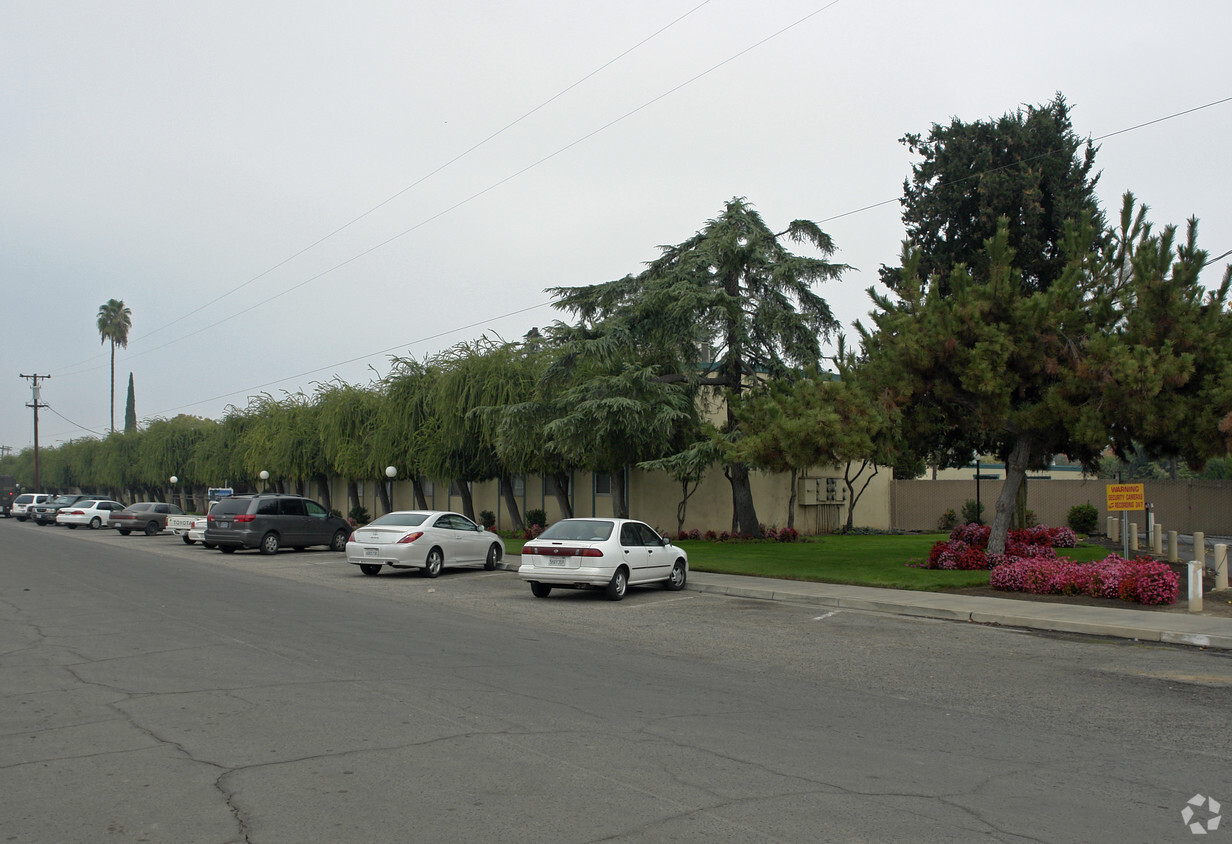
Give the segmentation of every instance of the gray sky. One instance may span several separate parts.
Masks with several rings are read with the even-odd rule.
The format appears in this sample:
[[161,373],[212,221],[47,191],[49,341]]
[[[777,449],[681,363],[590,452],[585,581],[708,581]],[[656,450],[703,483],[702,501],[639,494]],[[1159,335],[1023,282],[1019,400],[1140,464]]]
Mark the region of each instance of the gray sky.
[[[94,325],[99,304],[119,297],[133,310],[129,347],[117,352],[116,425],[122,427],[127,375],[134,373],[139,419],[188,413],[216,418],[256,393],[305,390],[336,376],[359,384],[387,371],[389,353],[420,357],[488,331],[511,340],[558,317],[543,289],[618,279],[699,230],[732,196],[745,196],[776,230],[798,217],[820,222],[853,272],[818,289],[846,325],[866,314],[878,265],[896,261],[903,232],[896,201],[913,159],[897,139],[954,116],[971,122],[1065,94],[1079,135],[1100,138],[1101,200],[1113,212],[1128,189],[1150,205],[1156,225],[1200,218],[1200,242],[1213,256],[1232,249],[1231,103],[1232,88],[1225,54],[1232,4],[1219,0],[1167,4],[1119,0],[908,2],[904,0],[662,0],[495,2],[98,2],[13,0],[0,6],[0,273],[5,321],[0,386],[0,443],[20,450],[34,441],[27,373],[45,374],[39,441],[49,445],[108,430],[108,352]],[[1227,259],[1207,269],[1207,286],[1216,284]],[[1114,135],[1192,108],[1194,112]]]

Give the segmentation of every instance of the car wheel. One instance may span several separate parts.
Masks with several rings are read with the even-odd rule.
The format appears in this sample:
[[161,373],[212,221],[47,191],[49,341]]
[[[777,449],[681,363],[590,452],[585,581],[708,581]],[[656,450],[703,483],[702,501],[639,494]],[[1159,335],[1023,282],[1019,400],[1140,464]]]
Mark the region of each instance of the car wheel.
[[130,529],[118,529],[118,531],[122,536],[126,536],[130,535],[131,531]]
[[145,527],[144,532],[147,536],[157,535],[160,531],[160,527],[156,521],[149,521]]
[[211,550],[215,548],[216,546],[212,544],[206,543],[203,540],[203,547]]
[[260,549],[261,553],[268,555],[276,554],[279,548],[280,543],[278,535],[270,531],[261,539]]
[[89,527],[94,530],[100,529],[101,525],[101,518],[97,517],[92,518],[89,524]]
[[78,525],[74,524],[68,524],[65,526],[71,529],[76,529]]
[[443,567],[443,554],[439,548],[434,548],[429,551],[425,562],[425,566],[421,571],[422,575],[429,578],[434,578],[439,575]]
[[220,546],[219,549],[222,553],[227,554],[231,554],[235,553],[236,549],[234,546]]
[[373,576],[377,575],[381,572],[382,565],[378,564],[360,564],[360,570],[364,575]]
[[533,595],[538,598],[547,598],[553,589],[550,585],[532,581],[530,584],[531,590]]
[[332,551],[339,552],[345,552],[347,543],[349,536],[348,532],[344,530],[339,530],[333,536],[330,547]]
[[624,597],[627,590],[628,580],[628,575],[626,570],[621,566],[614,574],[611,580],[605,589],[605,593],[608,599],[614,601],[619,601]]
[[484,566],[485,570],[492,571],[496,569],[500,556],[500,546],[494,542],[490,547],[488,551]]
[[192,545],[196,542],[190,538],[186,534],[181,536],[183,541],[186,545]]
[[682,560],[678,560],[673,567],[665,584],[666,589],[673,591],[679,591],[683,589],[686,583],[687,577],[687,569],[686,565]]

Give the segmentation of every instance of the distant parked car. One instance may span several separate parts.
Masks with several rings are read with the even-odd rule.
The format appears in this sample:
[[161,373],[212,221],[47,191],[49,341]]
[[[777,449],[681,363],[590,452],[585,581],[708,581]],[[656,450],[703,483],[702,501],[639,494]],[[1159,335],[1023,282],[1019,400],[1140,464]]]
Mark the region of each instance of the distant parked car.
[[632,520],[600,518],[577,518],[562,520],[553,524],[538,537],[524,545],[518,575],[529,583],[535,597],[547,597],[553,588],[603,588],[608,598],[617,602],[623,598],[629,586],[661,582],[670,590],[684,589],[688,572],[687,554],[644,523]]
[[444,511],[401,511],[384,515],[365,526],[355,529],[346,545],[347,560],[367,575],[377,575],[383,566],[394,568],[419,568],[422,575],[434,579],[445,565],[482,565],[487,570],[494,570],[505,554],[503,540],[461,514]]
[[35,493],[23,493],[14,499],[11,511],[11,515],[19,521],[24,522],[28,517],[28,508],[36,504],[43,503],[50,500],[51,496],[47,494]]
[[55,497],[45,502],[34,505],[28,509],[27,514],[38,525],[43,526],[56,523],[56,518],[58,510],[90,497],[86,495],[76,494],[63,494]]
[[282,545],[298,549],[316,545],[326,545],[335,551],[344,552],[350,528],[346,520],[332,515],[316,501],[295,495],[276,493],[230,495],[217,502],[209,514],[202,542],[208,546],[217,546],[222,553],[232,553],[239,548],[259,548],[263,554],[275,554]]
[[178,506],[160,502],[139,502],[111,515],[110,524],[122,535],[128,535],[135,530],[143,531],[147,535],[155,535],[165,530],[167,517],[171,515],[183,515],[183,511]]
[[70,506],[60,509],[56,517],[56,523],[73,529],[84,524],[92,529],[98,529],[104,526],[110,526],[110,519],[111,515],[124,509],[124,504],[108,499],[86,499],[76,502]]
[[212,549],[215,545],[205,542],[204,537],[205,531],[208,525],[208,516],[198,516],[193,521],[191,526],[183,537],[186,544],[193,544],[200,541],[206,549]]

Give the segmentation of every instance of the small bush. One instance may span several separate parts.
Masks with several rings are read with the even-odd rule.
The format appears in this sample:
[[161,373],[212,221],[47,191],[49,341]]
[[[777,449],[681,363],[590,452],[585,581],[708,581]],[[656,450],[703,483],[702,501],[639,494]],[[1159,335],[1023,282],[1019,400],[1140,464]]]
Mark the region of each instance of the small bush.
[[1033,528],[1039,526],[1039,521],[1037,515],[1033,510],[1027,509],[1024,515],[1025,526],[1028,528]]
[[1089,595],[1102,598],[1117,598],[1146,605],[1169,604],[1175,602],[1179,579],[1169,566],[1144,556],[1130,561],[1112,553],[1102,561],[1084,564],[1058,558],[1027,557],[1009,560],[993,568],[989,582],[993,589],[1044,594]]
[[1077,533],[1086,534],[1092,534],[1095,530],[1098,523],[1099,510],[1089,503],[1077,505],[1070,508],[1067,517],[1067,523],[1070,528]]
[[950,531],[957,525],[958,515],[952,507],[944,511],[937,524],[939,530]]
[[371,518],[368,510],[362,505],[357,505],[349,510],[348,518],[353,520],[360,525],[366,524],[370,522]]
[[489,510],[484,510],[480,512],[479,517],[481,523],[486,529],[490,529],[496,524],[496,517],[494,512]]
[[531,525],[538,525],[546,527],[548,524],[546,513],[543,509],[528,509],[525,514],[525,523]]
[[978,523],[982,523],[982,517],[985,507],[983,503],[972,500],[968,500],[963,505],[961,509],[962,520],[964,524]]

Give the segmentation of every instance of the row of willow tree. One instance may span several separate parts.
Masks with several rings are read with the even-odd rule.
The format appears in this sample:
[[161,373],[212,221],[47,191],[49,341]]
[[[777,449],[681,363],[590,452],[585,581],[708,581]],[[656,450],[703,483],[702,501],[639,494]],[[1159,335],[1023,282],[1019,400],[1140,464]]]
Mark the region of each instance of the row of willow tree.
[[217,421],[185,417],[155,421],[138,434],[72,442],[47,453],[45,478],[54,485],[161,489],[171,474],[198,485],[253,478],[260,469],[288,480],[381,479],[388,464],[412,482],[422,506],[421,476],[454,482],[469,516],[474,514],[467,482],[498,480],[514,525],[521,521],[510,478],[541,475],[568,515],[567,477],[575,468],[611,474],[614,505],[623,511],[625,471],[634,466],[664,472],[681,487],[681,511],[706,471],[721,471],[731,485],[733,529],[753,536],[761,533],[749,472],[759,470],[789,473],[811,466],[844,466],[850,513],[879,466],[910,477],[927,466],[966,465],[975,454],[996,455],[1007,465],[1007,482],[996,506],[990,551],[999,551],[1015,514],[1024,511],[1025,475],[1063,453],[1094,471],[1105,453],[1181,459],[1196,468],[1227,451],[1232,425],[1232,322],[1226,305],[1232,268],[1209,290],[1199,278],[1209,256],[1197,244],[1197,223],[1156,229],[1130,193],[1115,220],[1108,222],[1095,196],[1094,146],[1074,133],[1067,104],[1059,94],[1053,101],[969,125],[956,120],[901,140],[921,159],[905,182],[902,202],[908,237],[897,266],[883,266],[868,325],[857,323],[858,346],[850,349],[816,284],[840,280],[849,267],[829,261],[836,247],[816,223],[801,219],[773,232],[745,199],[735,198],[687,242],[667,247],[638,274],[593,286],[551,289],[555,306],[572,317],[512,343],[488,337],[425,359],[393,358],[389,374],[366,386],[326,382],[311,395],[261,396]]

